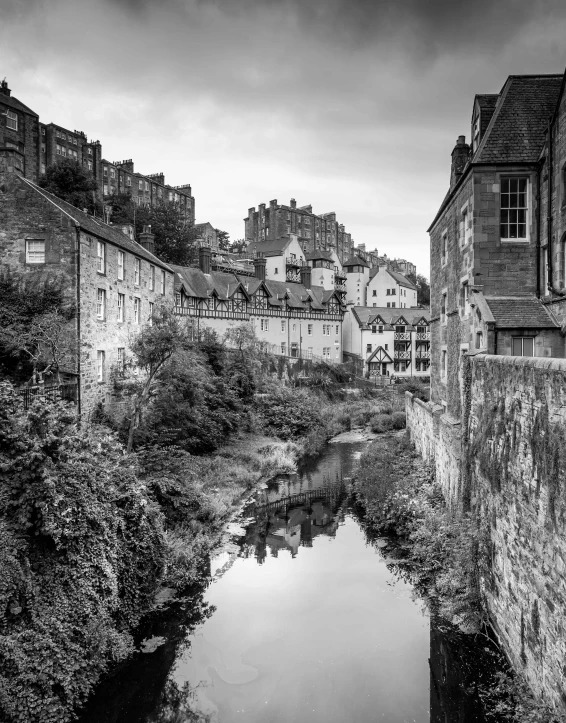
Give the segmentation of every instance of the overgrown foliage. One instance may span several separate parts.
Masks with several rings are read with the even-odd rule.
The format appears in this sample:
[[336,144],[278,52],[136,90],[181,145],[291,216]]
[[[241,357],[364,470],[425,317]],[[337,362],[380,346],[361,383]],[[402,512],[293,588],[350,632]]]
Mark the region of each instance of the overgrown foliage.
[[82,210],[86,210],[90,213],[101,210],[95,195],[98,185],[94,176],[73,159],[62,159],[48,166],[45,173],[39,178],[39,186],[76,207]]
[[163,538],[161,512],[137,477],[135,461],[124,454],[122,447],[108,431],[76,428],[73,408],[36,399],[27,415],[21,410],[18,396],[9,383],[0,383],[0,609],[0,708],[3,720],[25,723],[59,723],[71,720],[73,708],[81,704],[110,662],[124,659],[133,648],[129,630],[136,625],[148,605],[164,566],[166,550]]

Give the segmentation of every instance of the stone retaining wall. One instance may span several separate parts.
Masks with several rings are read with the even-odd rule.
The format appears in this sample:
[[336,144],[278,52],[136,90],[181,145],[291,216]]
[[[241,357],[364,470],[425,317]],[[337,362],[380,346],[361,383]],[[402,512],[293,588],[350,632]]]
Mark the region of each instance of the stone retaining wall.
[[536,694],[566,712],[566,626],[563,619],[566,606],[566,359],[556,359],[480,355],[467,359],[469,384],[464,384],[462,426],[442,413],[442,409],[407,396],[407,423],[413,441],[425,459],[434,460],[438,479],[448,500],[462,508],[468,507],[489,522],[490,538],[489,573],[481,580],[487,608],[502,645],[516,669],[522,672]]

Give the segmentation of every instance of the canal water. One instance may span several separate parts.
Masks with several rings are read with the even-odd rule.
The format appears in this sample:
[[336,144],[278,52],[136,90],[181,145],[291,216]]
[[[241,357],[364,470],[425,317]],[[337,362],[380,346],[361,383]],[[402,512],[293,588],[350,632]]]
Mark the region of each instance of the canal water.
[[211,565],[212,583],[181,604],[168,616],[155,619],[145,631],[147,652],[138,654],[120,673],[100,687],[81,719],[82,723],[156,723],[190,721],[212,721],[220,723],[368,723],[374,721],[394,723],[480,722],[484,720],[476,693],[473,644],[463,644],[461,638],[431,622],[425,607],[385,551],[385,541],[368,537],[362,520],[348,500],[347,484],[366,443],[332,443],[315,463],[304,464],[297,474],[277,478],[259,493],[240,524],[232,526],[230,539]]

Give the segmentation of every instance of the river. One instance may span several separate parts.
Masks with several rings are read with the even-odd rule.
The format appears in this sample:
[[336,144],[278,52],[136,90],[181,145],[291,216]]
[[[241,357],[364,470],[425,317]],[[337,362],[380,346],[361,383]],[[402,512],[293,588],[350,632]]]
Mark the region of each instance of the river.
[[423,603],[383,551],[384,541],[368,538],[358,512],[350,507],[345,486],[366,443],[331,443],[315,463],[305,463],[295,475],[277,478],[259,493],[240,524],[233,525],[227,543],[211,563],[212,583],[175,607],[167,616],[155,616],[144,628],[151,652],[137,654],[132,661],[99,688],[80,719],[82,723],[154,723],[208,720],[223,723],[368,723],[375,720],[390,723],[484,722],[477,698],[474,644],[432,624]]

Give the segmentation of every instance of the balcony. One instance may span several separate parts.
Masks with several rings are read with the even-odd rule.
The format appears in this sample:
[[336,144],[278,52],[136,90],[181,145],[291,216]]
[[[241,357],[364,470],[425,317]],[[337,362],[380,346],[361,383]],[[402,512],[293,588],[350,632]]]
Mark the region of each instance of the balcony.
[[410,360],[411,358],[411,354],[410,350],[395,350],[394,353],[394,359],[397,360]]
[[291,257],[286,257],[286,266],[289,268],[295,268],[299,269],[304,265],[304,261]]
[[416,341],[430,341],[430,332],[425,332],[421,333],[417,333],[416,336]]
[[417,350],[415,353],[415,358],[418,359],[422,359],[429,360],[430,358],[430,350],[426,349],[428,350]]
[[335,291],[345,293],[346,291],[346,284],[342,283],[335,283],[334,286]]
[[402,333],[399,332],[395,332],[394,336],[394,340],[397,341],[409,341],[411,340],[411,336],[410,332],[406,332]]

